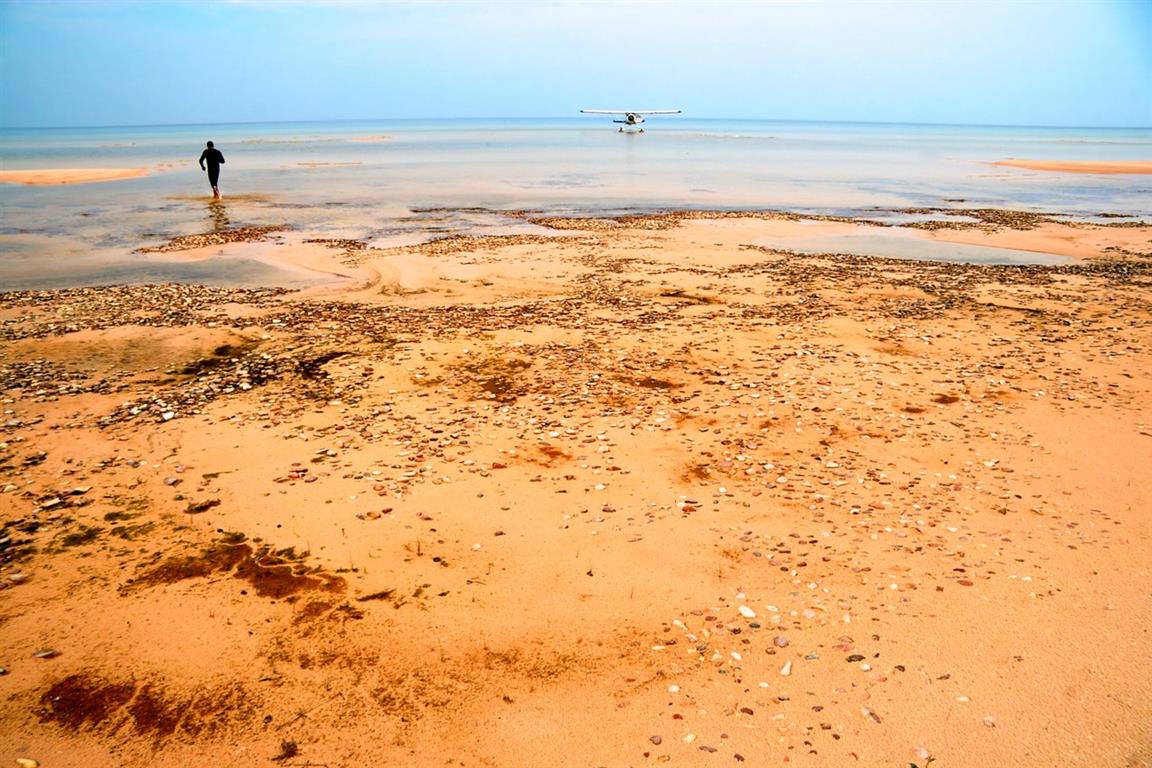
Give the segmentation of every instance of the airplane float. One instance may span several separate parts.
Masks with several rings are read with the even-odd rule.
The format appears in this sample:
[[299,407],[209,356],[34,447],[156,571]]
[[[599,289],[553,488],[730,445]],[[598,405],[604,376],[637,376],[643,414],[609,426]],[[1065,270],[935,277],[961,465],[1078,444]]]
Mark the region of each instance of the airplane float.
[[[618,131],[623,133],[625,127],[635,127],[644,122],[644,116],[649,115],[678,114],[682,111],[678,109],[660,110],[616,110],[594,109],[582,109],[580,113],[589,114],[621,115],[623,119],[614,119],[613,123],[622,124]],[[644,132],[644,128],[638,128],[638,132]]]

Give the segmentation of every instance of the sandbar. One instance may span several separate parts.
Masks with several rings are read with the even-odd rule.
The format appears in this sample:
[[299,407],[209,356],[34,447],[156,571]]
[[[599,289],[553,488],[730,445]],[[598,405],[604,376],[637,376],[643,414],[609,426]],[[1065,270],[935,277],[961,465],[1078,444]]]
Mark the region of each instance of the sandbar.
[[32,185],[59,185],[78,184],[122,180],[141,177],[148,174],[148,168],[82,168],[80,169],[37,169],[0,171],[0,183]]
[[1033,170],[1056,172],[1090,174],[1152,174],[1152,160],[1112,161],[1052,161],[1017,159],[995,161],[991,164],[1002,166]]

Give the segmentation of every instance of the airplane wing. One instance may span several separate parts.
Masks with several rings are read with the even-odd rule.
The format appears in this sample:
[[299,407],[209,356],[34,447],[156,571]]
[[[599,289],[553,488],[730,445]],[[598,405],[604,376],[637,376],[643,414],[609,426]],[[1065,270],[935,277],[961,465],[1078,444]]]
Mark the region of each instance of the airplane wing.
[[590,114],[633,114],[642,115],[665,114],[677,114],[682,112],[679,109],[667,110],[621,110],[599,109],[581,109],[580,112]]

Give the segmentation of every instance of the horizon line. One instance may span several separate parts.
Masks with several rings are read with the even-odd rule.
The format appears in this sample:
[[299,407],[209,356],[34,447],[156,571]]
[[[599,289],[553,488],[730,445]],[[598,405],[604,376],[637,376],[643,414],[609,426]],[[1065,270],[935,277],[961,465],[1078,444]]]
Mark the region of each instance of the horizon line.
[[[395,122],[442,122],[471,120],[480,121],[578,120],[588,123],[589,117],[578,113],[568,115],[522,116],[393,117],[356,118],[249,120],[221,122],[186,122],[123,124],[55,125],[0,125],[0,131],[120,129],[196,127],[219,127],[265,125]],[[943,127],[980,128],[1092,129],[1115,130],[1152,130],[1152,125],[1111,125],[938,122],[877,120],[786,118],[736,117],[694,117],[681,114],[661,116],[661,120],[694,120],[724,122],[750,122],[812,124]]]

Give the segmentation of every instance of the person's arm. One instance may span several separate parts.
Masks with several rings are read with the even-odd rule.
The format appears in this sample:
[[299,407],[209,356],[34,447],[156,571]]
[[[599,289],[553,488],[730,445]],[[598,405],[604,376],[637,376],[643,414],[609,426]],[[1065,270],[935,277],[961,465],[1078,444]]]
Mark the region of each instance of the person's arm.
[[225,160],[223,154],[218,149],[217,151],[217,156],[220,163],[220,164],[224,164]]
[[206,170],[205,165],[205,158],[208,150],[204,150],[199,159],[199,163],[202,171]]

